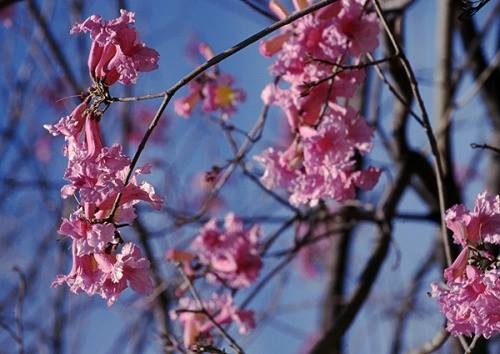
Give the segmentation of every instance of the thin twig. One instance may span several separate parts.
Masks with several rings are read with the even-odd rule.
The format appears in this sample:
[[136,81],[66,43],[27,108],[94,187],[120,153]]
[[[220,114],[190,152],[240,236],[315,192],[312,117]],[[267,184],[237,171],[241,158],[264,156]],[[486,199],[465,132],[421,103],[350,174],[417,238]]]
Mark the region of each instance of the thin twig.
[[49,26],[46,20],[42,14],[40,9],[34,0],[28,0],[27,4],[30,12],[33,17],[40,27],[55,58],[61,67],[63,71],[68,82],[75,93],[79,93],[80,89],[79,85],[61,49],[61,45],[57,43],[55,38],[51,31]]
[[[408,112],[413,116],[418,123],[422,126],[424,125],[422,118],[417,114],[413,111],[410,105],[394,86],[387,78],[382,69],[381,69],[379,64],[375,64],[374,67],[376,72],[380,79],[381,80],[386,84],[389,89],[398,100],[404,105],[408,108]],[[368,52],[367,56],[371,61],[375,61],[374,60],[373,56],[369,53]]]
[[420,347],[409,352],[406,354],[430,354],[438,350],[446,341],[449,337],[450,336],[449,332],[444,329],[441,329],[433,338]]
[[18,294],[15,310],[15,318],[16,330],[18,341],[17,339],[18,354],[24,354],[24,344],[23,339],[24,335],[23,320],[23,305],[25,297],[26,291],[26,280],[25,276],[19,268],[16,265],[12,270],[17,273],[19,277]]
[[450,265],[452,260],[445,219],[445,214],[446,204],[444,192],[443,181],[444,174],[442,161],[441,157],[426,108],[421,95],[414,73],[406,56],[391,30],[383,13],[379,0],[372,0],[373,4],[392,45],[398,56],[402,66],[408,78],[412,92],[416,100],[422,115],[422,120],[424,129],[430,144],[432,154],[434,158],[434,162],[436,173],[436,179],[438,190],[439,204],[441,215],[441,233],[447,264]]
[[250,0],[239,0],[243,3],[255,11],[267,18],[273,21],[277,21],[280,19],[270,12],[266,11],[255,4]]
[[222,336],[226,339],[237,354],[244,354],[243,350],[233,338],[227,332],[214,318],[205,307],[201,299],[201,298],[193,284],[185,272],[181,264],[176,263],[176,266],[183,279],[186,283],[201,313],[207,317],[210,321],[218,330]]
[[473,149],[483,149],[490,150],[498,154],[500,154],[500,148],[494,147],[490,145],[486,144],[483,144],[471,143],[470,146]]

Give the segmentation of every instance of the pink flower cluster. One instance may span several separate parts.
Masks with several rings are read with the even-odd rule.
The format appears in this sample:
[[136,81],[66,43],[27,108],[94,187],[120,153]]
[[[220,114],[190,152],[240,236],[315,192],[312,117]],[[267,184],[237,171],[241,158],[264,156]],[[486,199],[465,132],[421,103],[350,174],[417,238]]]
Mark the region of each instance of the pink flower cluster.
[[208,267],[207,279],[211,282],[215,283],[220,282],[232,288],[240,288],[250,286],[258,277],[262,264],[258,248],[260,239],[260,227],[256,224],[249,229],[245,229],[241,220],[236,217],[232,212],[225,216],[224,230],[220,229],[217,224],[217,220],[213,219],[206,223],[194,241],[191,246],[198,256],[199,262]]
[[192,253],[176,250],[167,250],[166,259],[181,263],[185,272],[189,276],[193,276],[195,272],[191,264],[194,260],[205,267],[204,274],[210,283],[221,283],[232,289],[247,287],[256,281],[262,267],[262,262],[259,251],[260,241],[260,225],[254,225],[248,229],[244,228],[243,222],[232,213],[228,213],[225,218],[224,229],[220,229],[216,219],[212,219],[205,224],[191,244]]
[[[224,229],[220,229],[215,218],[205,224],[191,245],[193,253],[177,250],[169,250],[166,255],[167,260],[178,262],[182,267],[188,278],[192,280],[198,278],[197,273],[202,270],[201,274],[211,283],[222,284],[232,290],[249,286],[256,281],[263,263],[259,252],[260,228],[257,224],[248,229],[244,228],[242,221],[236,217],[232,212],[225,216]],[[237,323],[242,334],[247,333],[248,329],[255,326],[253,310],[238,310],[233,304],[233,300],[230,294],[219,296],[214,294],[210,300],[204,302],[204,307],[213,316],[213,322],[204,314],[199,311],[200,309],[192,299],[183,296],[179,302],[179,308],[171,313],[172,319],[178,319],[184,328],[184,343],[188,349],[195,343],[203,343],[212,341],[211,331],[214,327],[214,320],[219,326],[233,322]],[[177,290],[177,295],[185,292],[187,284]]]
[[[179,300],[178,308],[170,313],[171,318],[180,322],[184,328],[184,345],[189,349],[193,344],[206,342],[210,343],[212,340],[212,332],[215,328],[214,324],[201,310],[193,299],[185,297]],[[237,309],[233,303],[232,297],[227,294],[221,295],[213,294],[210,300],[203,301],[203,307],[212,317],[217,324],[222,325],[232,323],[236,323],[241,334],[246,334],[251,329],[255,327],[254,313],[250,310],[245,310]]]
[[[380,174],[380,169],[370,167],[365,170],[356,170],[354,159],[355,153],[366,154],[371,150],[373,131],[356,111],[348,105],[339,105],[339,98],[345,100],[351,98],[364,78],[364,73],[357,65],[363,55],[376,49],[378,45],[378,23],[374,13],[366,13],[365,0],[342,0],[298,20],[287,27],[278,35],[262,43],[260,47],[261,53],[266,56],[276,55],[277,59],[270,69],[272,73],[289,84],[285,89],[271,83],[263,90],[262,97],[265,103],[279,106],[284,112],[295,137],[287,150],[277,152],[271,147],[255,158],[266,168],[261,182],[268,188],[280,187],[291,193],[290,202],[295,205],[306,203],[313,205],[320,199],[327,198],[343,201],[354,197],[356,188],[371,190],[377,182]],[[288,16],[286,10],[278,1],[272,0],[270,8],[280,17]],[[310,4],[307,0],[298,1],[293,2],[299,11]]]
[[[243,102],[246,97],[244,91],[233,87],[233,78],[231,75],[219,72],[218,67],[214,70],[205,72],[199,76],[189,84],[189,92],[187,96],[177,99],[174,103],[174,110],[179,116],[187,118],[191,115],[194,108],[201,101],[202,108],[203,112],[209,113],[219,111],[226,118],[235,113],[237,104]],[[201,43],[198,47],[200,54],[208,61],[215,55],[207,44]]]
[[134,13],[124,10],[120,10],[120,17],[109,21],[105,21],[99,16],[95,15],[91,16],[81,23],[77,24],[72,28],[70,33],[84,33],[88,32],[93,40],[88,63],[90,75],[93,80],[105,83],[107,85],[111,85],[118,81],[123,84],[129,85],[135,83],[139,72],[145,72],[155,70],[158,66],[159,54],[153,49],[146,47],[144,43],[139,40],[137,31],[131,25],[135,22]]
[[[64,155],[69,159],[64,177],[69,182],[60,190],[63,198],[75,196],[79,203],[78,208],[67,218],[63,219],[59,233],[72,239],[73,266],[68,275],[58,275],[52,286],[56,286],[66,283],[74,293],[84,292],[89,295],[100,294],[111,306],[121,293],[129,286],[138,293],[148,294],[154,289],[149,273],[149,261],[143,257],[139,248],[131,243],[124,243],[118,228],[118,223],[128,223],[135,219],[134,205],[141,201],[145,201],[158,210],[164,201],[155,192],[153,187],[147,182],[138,183],[137,175],[149,173],[150,167],[147,165],[132,172],[127,182],[131,161],[123,154],[121,145],[116,144],[110,147],[104,146],[99,123],[103,113],[99,109],[102,99],[98,94],[99,90],[90,89],[90,93],[81,104],[76,107],[71,114],[62,118],[56,124],[44,126],[53,135],[63,135],[65,139]],[[133,22],[133,14],[122,10],[120,18],[105,23],[97,16],[93,16],[74,28],[91,31],[95,41],[89,63],[92,79],[103,80],[107,85],[118,81],[108,79],[116,76],[123,82],[133,82],[136,77],[127,76],[131,81],[125,81],[124,67],[106,62],[101,72],[105,76],[95,76],[93,59],[98,41],[102,41],[104,47],[111,46],[118,52],[123,43],[114,37],[136,37],[135,30],[127,25]],[[121,196],[115,210],[114,205],[119,194]],[[131,54],[131,64],[138,58]],[[135,44],[142,48],[143,44]],[[114,72],[120,75],[109,74]]]
[[446,220],[448,228],[453,231],[454,241],[463,247],[462,251],[452,265],[444,271],[445,285],[432,284],[432,296],[437,298],[440,306],[448,321],[447,329],[454,335],[481,335],[488,338],[500,332],[500,230],[500,196],[490,197],[485,192],[478,195],[474,210],[470,211],[461,205],[457,205],[448,210],[446,214]]

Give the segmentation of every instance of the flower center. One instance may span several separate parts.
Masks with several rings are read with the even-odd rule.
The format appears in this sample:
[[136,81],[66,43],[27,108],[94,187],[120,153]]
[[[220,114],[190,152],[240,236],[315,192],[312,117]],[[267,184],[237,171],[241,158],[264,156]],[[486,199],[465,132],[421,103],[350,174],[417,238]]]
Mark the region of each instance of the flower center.
[[219,85],[216,90],[216,99],[218,104],[222,106],[227,106],[232,104],[234,100],[234,96],[235,96],[234,92],[229,86],[225,85]]

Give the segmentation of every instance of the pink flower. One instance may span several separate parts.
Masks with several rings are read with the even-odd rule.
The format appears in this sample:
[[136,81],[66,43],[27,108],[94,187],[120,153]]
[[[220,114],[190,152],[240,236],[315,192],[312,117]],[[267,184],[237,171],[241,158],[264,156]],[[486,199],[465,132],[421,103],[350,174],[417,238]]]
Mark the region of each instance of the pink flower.
[[[211,71],[204,72],[189,84],[189,92],[187,96],[174,100],[174,111],[180,116],[186,118],[190,116],[193,110],[199,102],[201,102],[203,111],[207,113],[215,112],[219,112],[226,118],[236,112],[236,106],[245,100],[246,96],[243,90],[233,87],[233,83],[234,79],[231,75],[219,72],[218,68]],[[198,50],[205,60],[209,60],[213,57],[214,53],[208,45],[204,43],[199,43]]]
[[150,294],[153,290],[153,284],[149,274],[150,262],[142,256],[140,249],[134,243],[127,243],[122,246],[121,252],[117,254],[115,258],[107,256],[107,260],[110,260],[113,266],[110,273],[112,278],[111,279],[113,283],[125,283],[129,286],[136,292],[142,294]]
[[189,84],[189,89],[190,91],[188,95],[182,98],[180,98],[174,101],[174,109],[177,114],[182,117],[186,118],[191,115],[193,110],[196,105],[201,99],[201,95],[202,85],[195,81],[194,81]]
[[75,108],[71,113],[71,114],[60,119],[58,123],[52,125],[48,124],[44,124],[44,128],[48,130],[50,134],[55,136],[59,135],[63,135],[66,137],[72,137],[76,139],[83,129],[88,114],[87,109],[87,103],[88,102],[84,101]]
[[291,33],[287,32],[280,34],[266,41],[264,41],[260,44],[259,49],[260,52],[263,56],[270,57],[282,50],[283,44],[288,40],[291,35]]
[[13,22],[12,20],[15,14],[15,9],[14,5],[11,5],[4,8],[0,11],[0,20],[5,28],[9,28],[13,26]]
[[[368,52],[375,50],[378,45],[378,35],[379,31],[377,19],[374,13],[366,13],[365,0],[342,0],[319,11],[315,14],[307,15],[288,26],[278,35],[261,43],[260,52],[265,56],[279,55],[272,67],[272,72],[276,75],[284,75],[285,80],[292,82],[299,82],[295,77],[303,72],[307,66],[322,66],[317,62],[311,62],[311,59],[318,59],[340,64],[345,62],[346,56],[351,55],[356,58]],[[275,0],[269,6],[280,18],[287,16],[287,10]],[[306,4],[300,4],[296,2],[296,9],[303,8]]]
[[[67,143],[74,145],[69,149],[80,149],[77,145],[82,144],[81,148],[86,150],[86,158],[94,157],[101,150],[103,146],[99,124],[99,119],[97,115],[89,110],[88,104],[88,100],[84,100],[81,104],[76,107],[71,114],[60,119],[59,122],[53,125],[47,124],[43,127],[48,130],[53,136],[64,135]],[[83,130],[85,133],[82,139],[81,134]]]
[[[301,164],[301,155],[297,154],[295,159],[286,159],[285,153],[276,151],[272,148],[269,148],[261,153],[260,155],[254,156],[254,159],[264,166],[264,173],[261,178],[261,182],[266,188],[271,189],[278,187],[288,190],[293,188],[292,182],[299,176],[300,172],[295,169],[296,164]],[[290,147],[294,146],[293,143]]]
[[499,279],[500,273],[498,269],[488,270],[484,272],[473,266],[468,265],[463,275],[452,280],[448,280],[446,286],[442,286],[437,284],[432,284],[432,296],[437,298],[439,304],[448,321],[447,329],[454,335],[465,335],[469,336],[478,335],[483,335],[486,339],[500,332],[500,283]]
[[52,288],[66,283],[69,286],[71,291],[75,293],[85,292],[89,295],[99,294],[103,298],[107,300],[108,306],[112,305],[123,291],[129,286],[135,291],[141,294],[150,294],[154,288],[149,273],[149,262],[146,258],[142,257],[140,250],[134,244],[128,243],[123,246],[121,252],[116,255],[100,252],[79,256],[76,251],[77,246],[74,240],[72,249],[73,255],[73,265],[69,274],[65,275],[59,275],[52,284]]
[[[184,328],[184,344],[188,349],[202,337],[210,340],[213,336],[214,325],[203,313],[197,312],[201,310],[193,299],[185,297],[179,300],[178,309],[170,312],[170,317],[174,320],[178,320]],[[234,322],[238,326],[240,334],[246,334],[255,327],[255,323],[253,311],[247,310],[240,310],[235,307],[231,295],[227,294],[222,295],[214,294],[210,300],[203,301],[203,306],[210,314],[214,319],[217,324],[222,325]]]
[[71,271],[66,275],[58,275],[52,284],[52,288],[66,283],[69,286],[71,291],[77,294],[83,291],[89,295],[94,295],[99,293],[102,281],[102,272],[98,269],[97,264],[92,254],[79,256],[77,254],[77,246],[75,241],[72,242],[72,251],[73,261]]
[[60,227],[59,232],[60,234],[68,236],[72,238],[74,242],[76,255],[81,256],[99,252],[104,252],[107,247],[118,244],[118,240],[115,237],[116,227],[112,224],[93,224],[81,216],[78,211],[72,214],[71,214],[69,219],[64,219]]
[[500,331],[500,290],[498,250],[500,243],[500,196],[490,197],[485,192],[478,195],[473,212],[469,212],[463,205],[455,205],[446,212],[446,220],[448,228],[452,230],[455,242],[462,245],[463,249],[455,261],[444,271],[445,285],[432,284],[432,296],[437,299],[442,311],[448,319],[448,330],[455,335],[483,335],[486,339]]
[[226,115],[233,115],[236,111],[236,105],[245,101],[246,96],[243,90],[233,88],[233,77],[227,74],[219,74],[215,80],[209,80],[203,87],[202,91],[203,99],[203,103],[202,107],[205,112],[212,112],[219,111]]
[[[106,213],[110,211],[118,193],[122,192],[120,203],[121,208],[128,208],[142,200],[147,202],[156,209],[160,208],[164,200],[155,193],[154,188],[147,182],[138,183],[136,177],[149,169],[137,169],[128,184],[124,185],[125,179],[129,169],[130,161],[122,152],[122,146],[116,144],[111,147],[103,147],[95,157],[89,158],[85,150],[80,150],[70,158],[65,175],[70,184],[63,187],[63,197],[67,197],[78,189],[81,203],[85,205],[86,214],[97,218],[106,217]],[[95,208],[99,208],[99,212],[95,214]]]
[[323,35],[330,48],[340,47],[348,50],[351,55],[355,56],[359,56],[366,53],[371,52],[377,48],[378,44],[378,36],[379,30],[377,18],[375,13],[366,14],[364,8],[366,0],[342,0],[342,7],[337,15],[333,19],[333,24],[324,30]]
[[[65,139],[64,155],[68,157],[68,164],[64,177],[69,183],[61,189],[62,198],[78,194],[79,208],[62,222],[59,233],[72,239],[73,266],[69,274],[58,276],[52,285],[57,286],[66,283],[74,293],[84,292],[90,295],[99,294],[111,305],[128,286],[140,294],[152,293],[153,286],[149,273],[149,261],[141,255],[140,251],[133,243],[124,243],[118,229],[118,222],[130,222],[135,218],[134,205],[140,201],[145,201],[158,210],[163,202],[149,183],[136,181],[139,175],[150,173],[151,167],[147,165],[130,172],[131,160],[122,153],[122,146],[117,144],[110,147],[104,146],[99,123],[103,112],[98,109],[102,102],[102,87],[94,86],[83,102],[74,109],[72,113],[53,125],[44,126],[53,135],[63,135]],[[138,72],[154,70],[157,66],[158,54],[138,41],[135,29],[130,26],[134,21],[133,13],[122,10],[120,18],[106,22],[96,15],[73,27],[72,32],[89,32],[93,40],[89,61],[90,74],[94,80],[110,85],[117,81],[127,84],[135,82]]]
[[368,153],[371,149],[372,130],[356,112],[350,107],[345,108],[335,104],[330,104],[330,109],[323,117],[321,122],[316,129],[304,125],[299,130],[299,140],[294,141],[286,152],[276,152],[272,148],[255,158],[264,165],[265,171],[261,179],[262,183],[268,188],[282,187],[291,193],[290,202],[295,205],[305,203],[316,204],[319,199],[326,198],[332,198],[340,202],[351,199],[355,196],[355,189],[371,190],[378,181],[380,173],[379,169],[371,167],[365,170],[355,171],[353,158],[356,151],[362,154]]
[[155,70],[158,66],[159,54],[153,49],[146,47],[144,43],[139,41],[137,31],[131,26],[135,22],[134,13],[124,10],[120,10],[120,17],[109,21],[104,21],[100,16],[92,15],[84,21],[72,27],[70,33],[89,33],[93,41],[88,63],[90,75],[94,80],[103,82],[108,85],[111,85],[118,81],[126,85],[135,83],[139,72],[145,72]]
[[455,242],[464,246],[468,244],[474,245],[480,241],[491,243],[500,244],[500,196],[490,197],[484,192],[477,196],[474,210],[471,212],[461,205],[455,205],[446,212],[446,222],[449,229],[453,231],[453,235]]
[[231,213],[226,215],[223,231],[217,225],[217,221],[213,219],[206,223],[197,237],[192,244],[192,248],[197,252],[200,262],[208,267],[209,272],[207,276],[208,280],[212,282],[221,282],[230,287],[234,288],[249,287],[257,278],[262,266],[262,262],[258,251],[260,236],[260,227],[255,225],[249,229],[245,229],[242,222]]

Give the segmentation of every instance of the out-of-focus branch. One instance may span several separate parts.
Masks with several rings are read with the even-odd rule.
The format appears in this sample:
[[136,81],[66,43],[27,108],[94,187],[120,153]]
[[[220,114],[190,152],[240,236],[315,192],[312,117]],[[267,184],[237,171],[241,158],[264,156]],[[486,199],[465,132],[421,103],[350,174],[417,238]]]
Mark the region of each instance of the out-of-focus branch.
[[432,339],[420,347],[409,352],[406,354],[430,354],[437,351],[446,341],[449,337],[450,336],[449,332],[444,329],[441,329]]
[[496,154],[500,154],[500,148],[494,147],[490,145],[486,144],[482,144],[472,143],[470,144],[471,148],[476,149],[481,149],[490,150],[496,153]]
[[349,328],[356,316],[367,299],[376,280],[387,255],[391,236],[391,225],[390,221],[394,215],[397,205],[409,183],[411,176],[411,170],[408,163],[403,163],[397,176],[395,182],[387,192],[386,196],[381,203],[377,211],[379,223],[379,233],[376,246],[370,258],[366,264],[353,294],[332,326],[325,332],[320,340],[315,346],[311,352],[313,354],[327,354],[334,353],[333,348],[338,348],[341,339]]
[[56,60],[62,69],[66,79],[74,93],[79,93],[81,89],[76,78],[73,73],[68,61],[64,55],[62,51],[61,46],[56,40],[46,20],[37,4],[35,0],[27,0],[28,9],[42,31],[47,42]]
[[[166,291],[160,291],[155,298],[155,312],[156,321],[160,329],[160,333],[163,343],[163,349],[164,353],[171,353],[173,342],[170,336],[170,327],[168,311],[170,304],[170,300]],[[158,265],[155,259],[153,251],[149,243],[147,230],[139,218],[137,218],[133,225],[138,234],[139,240],[144,250],[146,257],[151,261],[151,270],[155,288],[160,286],[163,282]]]
[[[230,176],[229,170],[234,170],[233,165],[237,164],[245,175],[265,193],[269,195],[279,203],[289,209],[296,214],[300,216],[301,212],[299,209],[292,205],[283,197],[271,190],[265,187],[257,176],[256,176],[248,169],[244,160],[250,149],[262,136],[264,126],[269,110],[269,105],[264,105],[260,116],[251,132],[245,135],[246,139],[240,148],[237,143],[232,134],[232,129],[227,127],[223,120],[219,120],[220,125],[224,132],[227,138],[234,155],[233,161],[226,169],[223,175],[218,179],[216,184],[207,197],[201,210],[204,212],[223,185]],[[247,148],[243,149],[246,144]]]
[[22,0],[0,0],[0,11],[6,8],[7,7],[12,5],[18,2],[24,1]]
[[272,13],[263,9],[259,6],[252,2],[252,0],[239,0],[243,3],[249,7],[253,10],[265,17],[273,21],[278,21],[279,19]]
[[205,307],[197,291],[192,282],[189,278],[180,264],[177,264],[177,269],[181,274],[189,289],[198,307],[200,312],[207,317],[210,321],[218,330],[224,339],[228,341],[230,346],[232,347],[237,354],[244,354],[243,349],[239,345],[215,319]]
[[490,0],[463,0],[459,1],[461,2],[462,11],[459,17],[460,20],[463,20],[464,18],[471,17],[483,8]]
[[19,275],[18,295],[15,310],[15,320],[17,339],[17,348],[19,354],[24,354],[24,337],[23,314],[23,309],[24,301],[26,294],[26,289],[27,285],[25,276],[23,272],[16,266],[12,269]]
[[383,4],[383,10],[387,12],[397,11],[398,12],[402,12],[406,10],[410,7],[415,3],[416,3],[416,0],[385,0]]
[[[491,72],[487,78],[482,84],[480,92],[487,109],[493,126],[493,130],[491,139],[495,142],[500,140],[500,100],[498,100],[498,92],[500,92],[500,69],[497,65]],[[463,46],[465,49],[469,49],[469,44],[475,42],[479,36],[474,19],[470,17],[467,17],[457,23]],[[489,67],[482,47],[479,42],[471,53],[470,68],[476,80],[480,78],[483,72]],[[500,194],[500,156],[495,154],[491,157],[488,178],[488,189],[495,194]]]
[[400,354],[403,342],[404,332],[408,318],[415,306],[415,303],[418,297],[424,276],[432,269],[432,267],[440,257],[438,255],[439,245],[433,245],[429,253],[429,254],[419,267],[413,276],[411,282],[408,287],[402,303],[397,311],[396,322],[394,329],[391,350],[391,354]]
[[424,125],[424,129],[428,139],[434,160],[434,164],[436,173],[436,180],[438,188],[439,204],[441,215],[441,232],[447,263],[451,265],[451,256],[447,230],[444,217],[447,203],[445,197],[443,183],[443,164],[441,156],[428,114],[420,92],[416,78],[409,62],[402,48],[390,28],[378,0],[372,0],[377,14],[380,19],[382,24],[397,55],[399,55],[399,59],[407,77],[414,97],[421,112]]
[[445,199],[447,202],[447,208],[461,201],[460,192],[454,177],[454,168],[452,152],[452,142],[451,138],[452,128],[452,116],[448,113],[453,101],[453,97],[455,93],[452,83],[453,33],[453,28],[455,12],[453,4],[454,0],[443,0],[438,3],[438,14],[436,22],[436,66],[435,109],[435,115],[437,122],[437,130],[440,133],[436,136],[438,148],[442,158],[443,164],[443,181],[445,186]]

